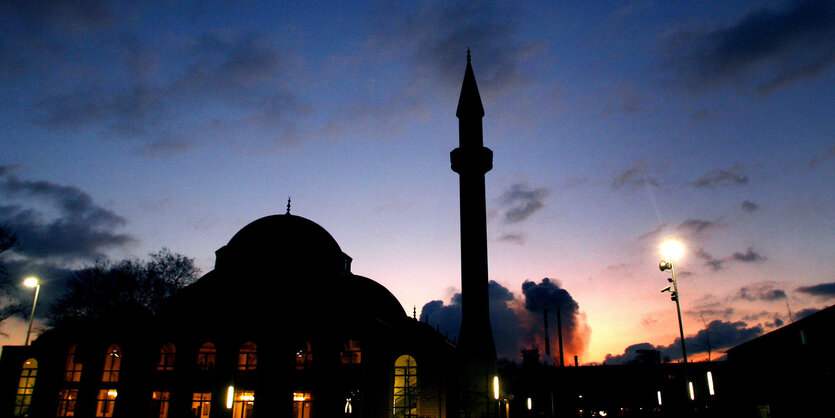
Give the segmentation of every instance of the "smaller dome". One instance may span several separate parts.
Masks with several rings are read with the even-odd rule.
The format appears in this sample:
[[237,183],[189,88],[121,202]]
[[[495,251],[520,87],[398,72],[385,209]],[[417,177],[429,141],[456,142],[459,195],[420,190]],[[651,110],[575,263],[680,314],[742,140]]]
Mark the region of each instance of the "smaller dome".
[[305,218],[289,214],[267,216],[254,221],[243,228],[231,238],[227,245],[217,251],[216,268],[235,267],[261,267],[278,266],[285,270],[295,267],[313,269],[323,268],[337,271],[344,268],[346,257],[333,237],[321,226]]

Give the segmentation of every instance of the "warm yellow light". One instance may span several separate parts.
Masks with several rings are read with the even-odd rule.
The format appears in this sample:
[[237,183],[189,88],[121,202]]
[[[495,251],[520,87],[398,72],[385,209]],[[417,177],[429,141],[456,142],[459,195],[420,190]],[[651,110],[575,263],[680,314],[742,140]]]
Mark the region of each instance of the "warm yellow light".
[[118,393],[117,390],[110,390],[107,392],[107,396],[110,398],[114,398],[117,397]]
[[711,370],[710,372],[709,370],[707,373],[707,378],[709,393],[712,397],[715,395],[713,379]]
[[36,277],[33,276],[25,278],[23,282],[24,286],[32,288],[36,287],[39,283],[39,279]]
[[657,390],[657,401],[659,406],[663,405],[662,404],[662,397],[660,389],[658,392]]
[[688,382],[689,391],[689,395],[691,400],[695,400],[693,383],[692,382]]
[[255,398],[253,394],[251,393],[245,392],[238,397],[238,400],[247,402],[251,402],[255,400]]
[[309,400],[309,395],[308,393],[298,392],[294,392],[293,395],[293,400],[297,402],[301,402]]
[[527,408],[528,410],[532,410],[532,398],[528,397],[527,400]]
[[675,239],[669,239],[661,243],[660,247],[660,251],[663,258],[667,260],[674,261],[678,260],[684,253],[684,245],[679,241]]
[[497,400],[499,399],[499,377],[494,375],[493,382],[494,399]]
[[234,393],[234,386],[230,385],[227,390],[226,405],[226,409],[230,409],[233,407]]

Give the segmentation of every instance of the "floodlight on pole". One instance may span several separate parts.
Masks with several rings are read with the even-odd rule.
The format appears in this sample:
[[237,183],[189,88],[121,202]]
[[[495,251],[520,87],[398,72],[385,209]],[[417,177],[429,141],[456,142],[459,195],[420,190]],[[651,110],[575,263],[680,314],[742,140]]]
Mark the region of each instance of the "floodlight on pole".
[[31,331],[33,323],[36,305],[38,299],[40,286],[40,281],[37,277],[31,276],[24,279],[23,283],[25,287],[35,288],[35,292],[34,297],[32,308],[30,315],[26,338],[24,346],[28,346],[30,339]]
[[669,291],[671,292],[671,300],[676,303],[676,307],[680,333],[682,351],[685,382],[689,396],[693,401],[693,391],[687,375],[687,357],[680,306],[679,292],[677,287],[676,264],[680,260],[684,253],[684,245],[679,241],[675,239],[669,239],[661,243],[660,247],[660,251],[663,258],[659,263],[659,270],[663,272],[670,270],[672,277],[667,279],[672,285],[668,286],[661,290],[662,293]]

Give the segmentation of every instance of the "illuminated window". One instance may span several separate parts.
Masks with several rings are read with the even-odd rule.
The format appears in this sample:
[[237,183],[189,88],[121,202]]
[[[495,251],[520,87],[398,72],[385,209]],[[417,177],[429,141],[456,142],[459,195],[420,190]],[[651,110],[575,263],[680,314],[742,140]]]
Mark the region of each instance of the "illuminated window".
[[115,402],[118,395],[117,390],[113,389],[103,389],[98,392],[96,412],[95,417],[113,417],[113,414],[115,406]]
[[313,353],[311,349],[311,345],[309,341],[307,341],[299,347],[296,353],[296,369],[301,370],[310,369],[312,365],[313,357]]
[[236,390],[234,396],[233,412],[232,417],[235,418],[249,418],[253,416],[254,403],[255,399],[254,391]]
[[239,352],[238,361],[238,370],[255,370],[257,362],[257,348],[255,344],[251,342],[248,342],[243,344],[243,345]]
[[196,418],[209,418],[210,414],[211,404],[211,393],[206,392],[204,393],[195,393],[193,394],[191,410],[192,410],[192,416]]
[[120,346],[116,344],[113,344],[107,349],[105,359],[103,371],[102,382],[118,382],[122,355],[122,350]]
[[393,408],[393,417],[418,417],[418,399],[417,370],[416,363],[413,357],[406,355],[402,355],[396,360],[394,370],[394,378],[393,391],[394,395]]
[[174,364],[176,351],[174,345],[170,343],[165,343],[160,350],[160,359],[157,366],[157,370],[169,371],[174,369]]
[[201,370],[206,371],[214,369],[215,365],[216,351],[215,346],[211,343],[207,342],[202,345],[198,352],[197,361],[198,366]]
[[344,345],[343,349],[340,353],[340,359],[341,363],[346,364],[361,364],[361,348],[359,342],[355,340],[348,340],[348,342]]
[[166,391],[152,391],[151,408],[150,417],[155,418],[167,418],[168,414],[170,397],[170,392]]
[[312,410],[312,398],[311,393],[307,392],[293,392],[293,418],[310,418]]
[[37,362],[33,357],[24,362],[21,373],[17,390],[13,414],[15,416],[29,416],[29,409],[31,402],[37,375]]
[[82,364],[77,362],[75,358],[76,356],[76,345],[73,345],[69,350],[66,363],[64,380],[68,382],[79,382],[81,376]]
[[58,406],[57,417],[73,417],[77,398],[78,390],[76,389],[64,389],[59,392]]

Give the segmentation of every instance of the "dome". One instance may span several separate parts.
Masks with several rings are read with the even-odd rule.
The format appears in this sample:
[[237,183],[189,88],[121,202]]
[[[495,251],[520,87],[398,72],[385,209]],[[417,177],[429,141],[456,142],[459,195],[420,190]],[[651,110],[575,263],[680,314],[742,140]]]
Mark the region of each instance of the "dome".
[[318,266],[337,269],[343,269],[346,258],[335,239],[321,226],[305,218],[289,214],[266,216],[250,223],[234,235],[227,244],[216,252],[216,269],[229,265],[256,267],[265,264],[275,265],[279,263],[285,268],[296,266],[308,268]]

